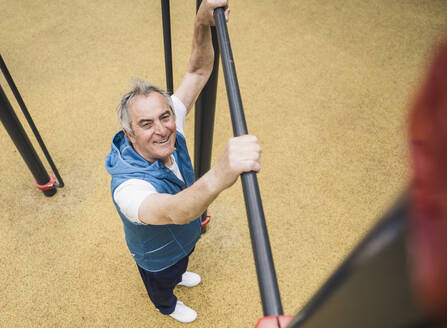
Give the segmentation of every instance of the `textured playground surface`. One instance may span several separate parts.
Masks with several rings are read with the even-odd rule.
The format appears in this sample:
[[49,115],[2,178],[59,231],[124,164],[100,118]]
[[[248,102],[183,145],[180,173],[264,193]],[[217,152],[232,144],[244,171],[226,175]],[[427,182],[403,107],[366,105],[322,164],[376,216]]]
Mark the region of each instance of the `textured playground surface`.
[[[229,30],[249,132],[257,135],[263,148],[262,169],[258,176],[284,311],[294,316],[405,187],[407,183],[406,120],[408,107],[433,47],[446,30],[447,4],[443,1],[302,1],[233,1]],[[0,197],[0,327],[177,327],[181,325],[170,318],[159,315],[150,304],[136,268],[125,246],[121,224],[111,201],[108,176],[103,165],[113,135],[118,128],[115,111],[121,95],[126,92],[133,77],[143,78],[165,87],[160,1],[43,1],[37,2],[0,0],[0,51],[67,185],[53,197],[46,198],[34,188],[31,175],[5,130],[0,127],[0,179],[2,186]],[[241,186],[239,182],[218,197],[210,209],[212,221],[191,259],[190,269],[202,274],[203,284],[193,289],[178,289],[177,297],[199,313],[192,327],[254,327],[262,312]],[[179,84],[186,67],[191,47],[195,1],[171,1],[172,29],[175,85]],[[213,163],[222,151],[232,132],[223,76],[220,71],[214,132]],[[194,114],[187,118],[186,131],[190,153],[194,153]],[[1,76],[0,81],[17,112],[19,108]]]

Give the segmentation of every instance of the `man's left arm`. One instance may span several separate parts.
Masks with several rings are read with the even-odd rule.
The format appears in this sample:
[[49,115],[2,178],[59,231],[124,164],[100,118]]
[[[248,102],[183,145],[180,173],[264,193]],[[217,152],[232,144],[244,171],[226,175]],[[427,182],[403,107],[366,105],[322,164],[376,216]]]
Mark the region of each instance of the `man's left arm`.
[[203,0],[195,19],[192,51],[187,72],[184,77],[182,82],[174,94],[181,100],[189,112],[192,106],[211,75],[213,67],[214,55],[210,27],[214,25],[214,21],[213,12],[216,7],[226,7],[225,14],[228,20],[229,10],[227,7],[227,0]]

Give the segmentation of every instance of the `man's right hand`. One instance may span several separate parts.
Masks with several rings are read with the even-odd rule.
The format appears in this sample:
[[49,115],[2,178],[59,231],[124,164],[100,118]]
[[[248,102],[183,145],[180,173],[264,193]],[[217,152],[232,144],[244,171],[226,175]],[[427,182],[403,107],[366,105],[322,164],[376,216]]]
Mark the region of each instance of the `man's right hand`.
[[260,160],[262,150],[260,145],[258,143],[257,137],[252,135],[245,135],[243,136],[231,138],[228,142],[225,150],[219,160],[212,169],[215,177],[214,182],[219,192],[233,185],[241,173],[250,171],[259,172],[261,167]]
[[225,150],[216,164],[202,177],[189,187],[174,195],[162,193],[151,194],[144,200],[139,209],[139,218],[143,223],[156,225],[173,224],[185,224],[195,219],[203,213],[220,192],[234,184],[241,173],[250,171],[259,172],[260,168],[260,164],[261,148],[255,136],[251,135],[238,136],[229,140]]

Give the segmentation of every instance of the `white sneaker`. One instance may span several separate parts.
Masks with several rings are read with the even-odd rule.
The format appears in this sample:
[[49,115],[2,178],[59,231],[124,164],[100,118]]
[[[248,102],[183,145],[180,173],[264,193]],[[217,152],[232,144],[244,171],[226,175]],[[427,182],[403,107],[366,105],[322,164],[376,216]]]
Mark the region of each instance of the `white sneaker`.
[[181,301],[177,301],[175,309],[173,313],[169,314],[171,317],[183,323],[189,323],[194,321],[197,317],[197,312],[185,305]]
[[200,275],[197,274],[192,272],[184,272],[182,276],[182,281],[176,285],[182,286],[191,287],[197,286],[201,281],[201,279]]

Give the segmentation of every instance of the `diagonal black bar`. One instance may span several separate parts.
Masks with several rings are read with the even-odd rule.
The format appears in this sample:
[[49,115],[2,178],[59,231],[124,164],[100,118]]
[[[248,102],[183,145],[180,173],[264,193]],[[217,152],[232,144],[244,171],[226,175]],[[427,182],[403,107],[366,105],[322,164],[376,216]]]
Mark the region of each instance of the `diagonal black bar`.
[[[215,116],[216,94],[218,81],[219,59],[219,49],[216,30],[216,27],[211,27],[212,42],[214,50],[214,60],[212,73],[205,86],[201,92],[195,104],[195,130],[194,153],[194,160],[195,176],[197,180],[210,169],[211,163],[212,148],[214,125]],[[196,9],[198,10],[202,1],[198,0],[196,2]],[[206,210],[202,215],[202,223],[206,218]],[[202,228],[202,232],[206,232],[206,226]]]
[[170,95],[174,94],[173,93],[173,77],[172,58],[171,37],[170,14],[170,7],[169,0],[161,0],[162,13],[163,33],[164,46],[165,66],[166,78],[167,90]]
[[[3,89],[0,84],[0,119],[31,172],[36,181],[40,185],[44,185],[50,182],[50,178],[38,156],[27,135],[16,115]],[[56,193],[57,189],[53,188],[48,190],[43,191],[46,196],[51,196]]]
[[360,327],[364,328],[387,327],[441,328],[421,305],[415,292],[410,269],[409,236],[411,214],[409,192],[405,192],[392,207],[349,255],[289,324],[288,328],[313,328],[336,327],[353,328]]
[[[265,220],[259,189],[257,178],[255,172],[248,172],[241,175],[244,194],[253,250],[264,315],[267,316],[278,316],[283,314],[278,285]],[[215,18],[224,74],[233,127],[234,135],[237,136],[244,135],[248,133],[245,120],[239,88],[234,63],[223,7],[214,10],[214,18]]]
[[53,171],[56,176],[58,182],[55,186],[59,188],[64,187],[64,183],[60,175],[58,170],[55,165],[36,126],[35,125],[27,108],[17,88],[1,55],[0,56],[0,67],[6,80],[18,103],[21,108],[24,115],[39,144],[49,164]]

